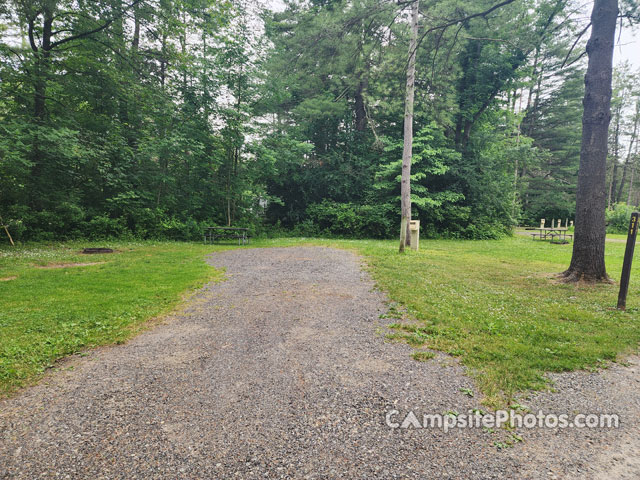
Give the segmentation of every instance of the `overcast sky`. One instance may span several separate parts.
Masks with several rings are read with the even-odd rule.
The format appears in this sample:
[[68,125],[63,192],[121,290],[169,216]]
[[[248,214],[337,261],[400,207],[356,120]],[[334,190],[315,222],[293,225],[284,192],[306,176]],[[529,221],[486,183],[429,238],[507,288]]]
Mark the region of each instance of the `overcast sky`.
[[[636,69],[640,69],[640,37],[638,34],[638,26],[634,27],[633,31],[626,25],[618,39],[618,31],[616,35],[616,47],[614,53],[614,64],[618,64],[626,60]],[[267,0],[267,4],[275,11],[283,11],[285,7],[283,0]],[[589,1],[584,4],[585,12],[585,19],[588,19],[593,3]]]
[[628,27],[623,29],[620,39],[617,43],[614,53],[614,62],[617,64],[627,59],[633,66],[637,70],[640,66],[640,38],[638,35],[638,27],[634,27],[633,31]]

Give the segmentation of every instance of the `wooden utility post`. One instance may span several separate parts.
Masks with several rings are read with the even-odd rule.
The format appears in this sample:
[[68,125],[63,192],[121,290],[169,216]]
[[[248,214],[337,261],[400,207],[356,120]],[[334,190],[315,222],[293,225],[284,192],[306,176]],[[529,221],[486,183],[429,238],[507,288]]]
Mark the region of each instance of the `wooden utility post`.
[[411,35],[409,45],[409,58],[407,68],[404,125],[404,139],[402,161],[401,188],[401,221],[399,253],[404,252],[405,246],[410,245],[410,235],[409,226],[411,219],[411,202],[410,183],[413,135],[413,123],[416,57],[418,30],[419,0],[415,0],[412,5],[411,16]]
[[630,221],[624,259],[620,283],[620,287],[617,305],[617,309],[625,310],[626,306],[626,299],[628,291],[629,281],[638,227],[638,219],[640,214],[637,212],[633,212],[631,216]]

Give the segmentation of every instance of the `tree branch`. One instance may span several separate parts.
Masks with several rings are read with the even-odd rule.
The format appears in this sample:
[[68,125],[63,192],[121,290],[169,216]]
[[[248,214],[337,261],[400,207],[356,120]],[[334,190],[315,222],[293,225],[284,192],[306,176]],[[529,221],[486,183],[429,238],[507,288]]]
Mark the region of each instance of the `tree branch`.
[[114,16],[101,25],[91,30],[83,32],[73,35],[52,43],[51,45],[51,49],[55,48],[66,43],[88,37],[94,34],[104,30],[110,26],[114,21],[122,17],[126,11],[135,6],[144,0],[134,0],[133,2]]
[[35,19],[29,19],[28,28],[28,36],[30,44],[31,47],[34,52],[38,52],[38,48],[35,41],[34,34],[34,23]]
[[[569,50],[562,63],[560,69],[564,68],[566,62],[581,38],[588,30],[591,26],[591,22],[589,22],[587,26],[580,32],[573,44]],[[582,58],[581,54],[578,58]],[[576,61],[572,62],[570,63],[576,63],[574,62]]]
[[425,31],[420,38],[416,46],[416,50],[417,50],[426,36],[430,33],[437,30],[446,29],[449,27],[457,24],[466,22],[474,18],[482,17],[484,18],[495,10],[512,3],[516,0],[503,0],[503,1],[495,5],[484,11],[458,18],[436,26],[430,28]]

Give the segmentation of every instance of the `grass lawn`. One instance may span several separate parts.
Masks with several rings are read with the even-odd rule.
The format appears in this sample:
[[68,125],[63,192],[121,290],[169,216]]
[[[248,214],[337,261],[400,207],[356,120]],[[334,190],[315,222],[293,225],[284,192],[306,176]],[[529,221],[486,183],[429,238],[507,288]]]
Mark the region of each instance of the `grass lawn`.
[[[207,282],[221,277],[221,273],[203,262],[205,255],[213,250],[211,246],[183,243],[121,242],[103,242],[99,245],[85,242],[0,249],[0,397],[31,381],[48,368],[55,360],[88,347],[121,342],[135,333],[145,320],[168,311],[177,305],[187,292],[197,288]],[[83,255],[79,253],[85,246],[104,246],[105,243],[116,250],[114,254],[96,255]],[[96,263],[93,265],[60,267],[65,264]]]
[[[364,255],[380,288],[387,292],[398,320],[389,338],[410,342],[419,351],[429,348],[456,355],[475,377],[488,405],[504,406],[519,392],[546,387],[544,372],[600,367],[624,353],[636,351],[640,337],[640,260],[634,265],[626,312],[616,311],[617,285],[576,286],[556,284],[549,274],[560,272],[568,265],[572,245],[553,245],[520,236],[497,241],[421,241],[421,251],[398,255],[396,241],[363,241],[284,239],[255,241],[256,247],[314,244],[352,249]],[[174,308],[187,292],[210,280],[221,278],[221,273],[203,263],[204,255],[222,247],[175,243],[110,243],[118,250],[117,254],[88,256],[77,254],[81,246],[90,246],[85,242],[46,247],[32,246],[0,249],[0,279],[17,278],[0,282],[0,396],[36,378],[58,358],[91,346],[119,342],[134,334],[145,320]],[[625,243],[606,243],[607,267],[611,278],[619,279]],[[82,267],[39,269],[38,265],[76,262],[106,262]],[[430,355],[417,353],[415,357],[426,361]]]
[[626,242],[628,236],[626,233],[622,234],[615,234],[607,233],[606,238],[608,239],[606,240],[611,240],[622,241]]
[[422,241],[420,251],[398,256],[396,242],[340,242],[344,246],[351,246],[367,256],[373,274],[380,287],[388,293],[390,299],[406,309],[390,337],[407,341],[418,349],[426,347],[443,351],[458,357],[476,379],[488,406],[502,406],[509,403],[518,392],[547,387],[543,373],[600,367],[624,353],[636,351],[640,340],[640,260],[633,267],[626,312],[615,311],[620,273],[625,243],[606,243],[606,260],[608,273],[617,283],[612,285],[577,286],[556,283],[549,275],[567,269],[571,254],[571,245],[554,245],[521,237],[515,237],[496,241]]

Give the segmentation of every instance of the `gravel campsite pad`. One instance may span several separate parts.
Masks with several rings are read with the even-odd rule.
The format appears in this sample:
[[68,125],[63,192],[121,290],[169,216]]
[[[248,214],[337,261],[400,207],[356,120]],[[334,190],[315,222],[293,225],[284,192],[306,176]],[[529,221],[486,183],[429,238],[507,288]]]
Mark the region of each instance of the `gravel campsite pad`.
[[453,478],[638,478],[639,366],[616,366],[600,373],[576,373],[554,376],[557,393],[540,393],[528,401],[529,408],[569,413],[606,411],[621,414],[622,429],[614,430],[535,430],[518,432],[524,441],[502,451],[493,445],[508,432],[491,433],[480,429],[390,429],[385,423],[385,413],[392,410],[426,413],[464,412],[480,406],[480,394],[468,395],[475,385],[452,358],[440,354],[425,363],[412,360],[409,346],[385,341],[384,298],[361,267],[362,260],[351,252],[317,247],[238,249],[215,254],[210,260],[217,267],[226,267],[227,280],[204,288],[181,313],[123,345],[94,350],[85,357],[70,359],[36,386],[0,403],[0,478],[119,478],[251,479],[264,478]]

